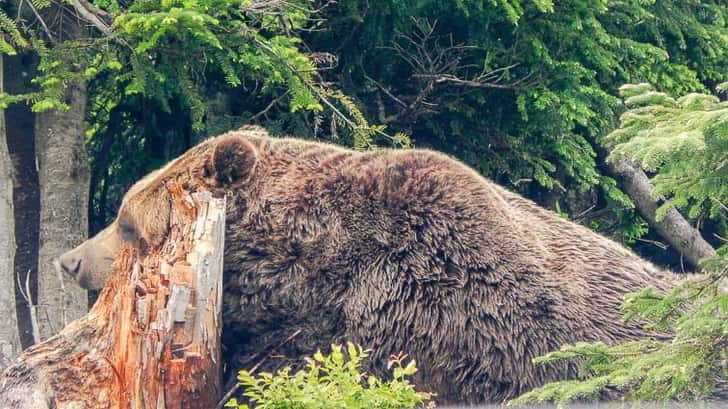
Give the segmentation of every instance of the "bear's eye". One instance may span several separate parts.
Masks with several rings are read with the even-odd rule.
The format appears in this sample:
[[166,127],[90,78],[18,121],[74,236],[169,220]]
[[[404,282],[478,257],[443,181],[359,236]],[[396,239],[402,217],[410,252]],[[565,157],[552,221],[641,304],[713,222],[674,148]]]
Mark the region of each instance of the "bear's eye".
[[134,243],[138,240],[138,235],[136,229],[132,224],[128,223],[121,222],[119,225],[119,232],[121,239],[130,243]]

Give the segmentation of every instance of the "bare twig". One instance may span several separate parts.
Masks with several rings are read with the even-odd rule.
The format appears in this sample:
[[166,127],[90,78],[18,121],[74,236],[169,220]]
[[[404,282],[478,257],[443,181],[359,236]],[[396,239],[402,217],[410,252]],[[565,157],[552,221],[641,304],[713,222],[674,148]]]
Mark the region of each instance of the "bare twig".
[[55,39],[45,22],[44,18],[40,15],[35,7],[31,1],[21,1],[21,5],[23,3],[27,3],[31,10],[42,27],[46,35],[51,43],[55,43]]
[[719,200],[715,198],[711,197],[711,200],[715,201],[719,206],[719,207],[727,213],[728,213],[728,206],[727,206]]
[[572,219],[575,220],[581,219],[582,218],[587,214],[593,210],[596,206],[597,205],[592,205],[586,209],[573,217]]
[[19,292],[21,296],[25,301],[27,303],[31,318],[31,326],[33,338],[33,343],[35,344],[39,343],[41,339],[37,317],[37,306],[32,299],[32,295],[29,282],[30,280],[31,270],[28,270],[25,277],[25,281],[24,285],[20,282],[20,277],[17,277],[17,283]]
[[473,88],[481,88],[504,89],[510,90],[524,88],[515,84],[508,84],[504,85],[496,82],[492,82],[479,79],[465,79],[459,78],[451,74],[434,75],[432,74],[415,74],[414,77],[432,79],[437,83],[451,83],[455,85]]
[[251,117],[251,121],[252,121],[258,118],[267,114],[273,107],[276,104],[290,93],[290,91],[286,91],[285,93],[279,96],[274,99],[261,111]]
[[381,90],[388,96],[398,104],[404,107],[407,107],[408,105],[400,99],[393,94],[392,93],[387,87],[385,87],[377,81],[370,77],[364,71],[364,78],[371,82]]
[[533,181],[533,179],[531,178],[520,178],[515,181],[511,181],[511,183],[512,185],[517,187],[522,183],[529,183]]
[[659,241],[641,238],[637,238],[637,242],[638,241],[650,244],[655,246],[661,249],[662,250],[666,250],[669,246]]

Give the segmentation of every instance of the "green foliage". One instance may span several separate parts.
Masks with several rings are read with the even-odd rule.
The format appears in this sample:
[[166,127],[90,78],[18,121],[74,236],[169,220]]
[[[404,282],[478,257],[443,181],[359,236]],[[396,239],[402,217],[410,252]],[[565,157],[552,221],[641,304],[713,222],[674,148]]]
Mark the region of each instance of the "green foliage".
[[69,84],[84,78],[84,73],[78,69],[79,62],[87,62],[90,55],[84,51],[85,45],[74,41],[67,41],[49,50],[43,40],[31,35],[28,46],[39,56],[39,63],[37,67],[38,75],[31,80],[38,90],[20,95],[12,95],[4,92],[0,92],[0,109],[15,103],[24,102],[29,104],[34,112],[41,112],[51,110],[66,110],[65,96],[66,88]]
[[[38,92],[22,95],[1,95],[0,101],[2,105],[24,101],[31,103],[36,111],[66,108],[63,97],[66,87],[74,80],[92,81],[101,76],[106,87],[120,89],[122,98],[141,94],[169,113],[172,101],[180,101],[192,118],[191,125],[194,130],[202,131],[207,110],[205,93],[211,79],[219,79],[230,89],[240,88],[252,80],[261,93],[287,99],[290,111],[323,111],[322,99],[326,94],[316,80],[317,67],[302,49],[302,40],[297,33],[309,25],[313,4],[304,0],[283,1],[262,4],[247,0],[139,0],[122,3],[100,0],[94,4],[105,9],[114,18],[111,37],[87,37],[73,38],[48,47],[47,42],[30,30],[33,51],[38,54],[40,76],[33,81],[40,87]],[[361,136],[374,133],[385,135],[382,127],[369,125],[354,104],[340,92],[334,90],[336,102],[347,109],[344,114],[326,100],[326,105],[337,113],[337,120],[355,134]],[[13,53],[9,41],[26,46],[14,20],[3,11],[0,17],[1,48]],[[35,0],[33,4],[39,9],[53,6],[63,8],[64,4],[46,0]]]
[[[322,138],[363,150],[383,145],[399,147],[422,146],[448,152],[493,179],[535,199],[556,196],[565,212],[574,213],[569,198],[589,193],[595,205],[610,207],[621,225],[601,224],[609,233],[629,244],[646,232],[629,201],[599,163],[603,160],[602,138],[613,129],[623,108],[616,88],[623,83],[649,82],[666,96],[705,91],[728,79],[728,7],[723,1],[561,0],[504,0],[443,2],[431,0],[401,0],[386,2],[286,0],[282,1],[222,0],[92,0],[101,18],[111,26],[111,36],[92,29],[51,42],[29,7],[11,10],[12,1],[0,4],[0,48],[6,52],[35,52],[40,60],[36,91],[25,95],[0,95],[0,106],[27,101],[37,111],[65,108],[63,94],[74,81],[87,81],[89,93],[89,150],[101,156],[105,138],[124,138],[111,150],[127,159],[107,175],[115,192],[140,169],[168,158],[174,149],[139,166],[132,164],[151,141],[168,146],[181,146],[250,122],[261,123],[274,133]],[[70,1],[32,0],[40,14],[53,14],[48,7],[64,8],[66,15],[75,14]],[[108,132],[110,115],[107,107],[123,118]],[[93,159],[99,165],[110,161]]]
[[[490,176],[504,182],[529,179],[536,185],[520,184],[519,188],[574,189],[584,190],[600,185],[604,178],[597,165],[598,140],[611,130],[621,109],[615,87],[625,82],[650,81],[665,92],[680,93],[705,90],[704,82],[728,80],[727,8],[720,2],[570,0],[557,2],[533,1],[448,2],[413,0],[379,3],[366,6],[355,0],[341,0],[328,11],[327,30],[309,35],[306,42],[340,54],[340,64],[329,77],[343,83],[343,91],[359,100],[369,117],[396,118],[387,122],[388,128],[414,134],[415,142],[448,151]],[[422,74],[451,75],[465,80],[506,67],[496,85],[479,87],[455,86],[449,81],[429,83]],[[438,59],[437,49],[449,49],[441,58],[460,61],[456,68],[427,64]],[[418,42],[424,20],[436,27],[428,41]],[[419,101],[431,104],[405,110],[405,116],[396,113]],[[428,59],[422,49],[430,52]]]
[[282,85],[287,91],[291,111],[323,109],[312,91],[315,66],[300,50],[301,39],[292,34],[307,21],[310,4],[304,1],[283,2],[277,12],[280,18],[272,18],[261,9],[260,15],[251,2],[240,0],[196,0],[174,1],[156,1],[136,1],[118,15],[114,24],[118,33],[131,45],[133,53],[127,56],[133,73],[125,87],[125,95],[141,93],[148,97],[157,98],[163,103],[179,96],[187,102],[193,116],[193,128],[201,129],[205,106],[201,85],[207,75],[216,73],[222,77],[227,86],[234,88],[241,86],[245,80],[261,81],[263,92],[272,92]]
[[29,43],[20,32],[15,23],[6,13],[6,12],[0,9],[0,54],[16,55],[16,51],[15,47],[27,47]]
[[721,272],[713,273],[704,278],[685,282],[666,294],[660,294],[649,288],[627,297],[623,307],[626,320],[640,320],[651,330],[674,333],[674,337],[667,341],[647,339],[610,346],[600,343],[579,343],[570,345],[533,360],[538,364],[547,364],[557,361],[579,359],[579,379],[554,382],[529,392],[511,401],[510,405],[533,403],[552,402],[562,407],[573,401],[582,399],[591,400],[600,398],[607,391],[622,393],[629,400],[696,400],[708,398],[714,391],[718,381],[724,382],[728,377],[728,367],[724,364],[728,358],[728,294],[718,288],[719,280],[728,278],[728,267]]
[[[728,380],[728,293],[719,284],[728,280],[728,245],[724,245],[715,257],[704,262],[702,267],[711,272],[701,279],[684,282],[666,294],[659,293],[650,288],[626,297],[623,307],[625,319],[643,322],[647,330],[671,335],[670,340],[643,340],[608,346],[601,343],[568,345],[557,351],[535,359],[536,363],[545,364],[564,359],[580,359],[579,379],[551,383],[521,396],[510,403],[554,402],[561,406],[576,399],[596,399],[607,390],[618,391],[634,400],[705,399],[713,393],[717,384]],[[692,93],[676,99],[656,90],[648,83],[621,86],[620,90],[628,110],[622,115],[620,128],[609,134],[606,139],[614,148],[611,157],[626,155],[654,175],[652,179],[657,193],[668,197],[659,212],[673,206],[686,210],[691,217],[706,216],[714,218],[717,223],[725,218],[727,194],[725,165],[728,161],[728,105],[712,95]]]
[[669,198],[658,210],[658,217],[671,207],[683,208],[689,217],[697,218],[703,215],[717,219],[724,210],[728,197],[728,102],[722,102],[713,95],[694,93],[675,99],[662,92],[656,92],[649,84],[624,85],[620,89],[628,109],[622,116],[620,128],[608,135],[607,141],[615,146],[610,158],[627,155],[647,171],[655,174],[652,181],[656,188],[655,193]]
[[[362,363],[368,355],[368,351],[349,343],[345,349],[338,345],[332,345],[331,352],[328,356],[318,352],[311,358],[306,359],[306,367],[292,374],[290,368],[284,368],[275,374],[261,373],[256,376],[246,371],[241,371],[238,376],[239,382],[245,390],[244,395],[258,409],[282,409],[286,408],[311,409],[339,408],[354,409],[393,409],[422,407],[428,402],[432,403],[430,394],[416,391],[407,378],[417,371],[414,361],[404,362],[405,355],[392,357],[388,364],[393,371],[393,380],[387,381],[361,372]],[[233,399],[224,406],[242,409],[248,409],[248,404],[239,403],[237,399]]]
[[[526,11],[523,2],[519,0],[491,0],[491,3],[498,6],[503,11],[510,22],[516,24]],[[553,0],[532,0],[530,3],[536,8],[542,12],[553,12],[554,9]],[[461,9],[466,12],[474,6],[474,4],[468,4],[469,2],[460,0],[460,5]]]

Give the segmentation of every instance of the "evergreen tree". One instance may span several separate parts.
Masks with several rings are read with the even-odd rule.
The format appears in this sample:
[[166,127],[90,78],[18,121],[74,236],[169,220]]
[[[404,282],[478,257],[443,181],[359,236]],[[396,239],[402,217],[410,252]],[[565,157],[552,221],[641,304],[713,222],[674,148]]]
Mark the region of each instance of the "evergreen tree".
[[[728,296],[725,284],[728,279],[728,245],[723,245],[716,257],[704,261],[703,267],[708,273],[702,278],[685,282],[666,294],[660,294],[649,288],[626,298],[623,308],[626,320],[641,320],[648,329],[673,335],[669,340],[643,340],[610,346],[601,343],[569,345],[535,360],[542,365],[564,359],[580,359],[580,379],[551,383],[519,397],[512,404],[552,401],[562,406],[573,400],[598,398],[606,391],[615,389],[630,399],[643,400],[659,400],[674,399],[688,400],[709,398],[713,395],[725,395],[728,376]],[[628,110],[621,117],[621,126],[607,136],[607,140],[616,145],[610,160],[625,154],[654,175],[652,179],[657,193],[668,197],[661,210],[674,206],[687,211],[693,218],[708,217],[724,223],[728,210],[728,198],[726,165],[728,161],[728,104],[712,95],[692,93],[676,99],[655,90],[648,84],[624,85],[620,90]],[[727,83],[722,83],[717,90],[725,90]]]

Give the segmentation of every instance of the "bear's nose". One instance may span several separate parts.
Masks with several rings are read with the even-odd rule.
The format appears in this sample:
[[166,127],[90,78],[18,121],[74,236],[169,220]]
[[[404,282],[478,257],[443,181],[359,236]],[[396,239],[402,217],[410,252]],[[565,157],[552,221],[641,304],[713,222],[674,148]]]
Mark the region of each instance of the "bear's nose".
[[66,273],[74,277],[78,272],[80,268],[81,263],[81,259],[74,256],[70,256],[64,255],[53,261],[57,269],[59,268]]

